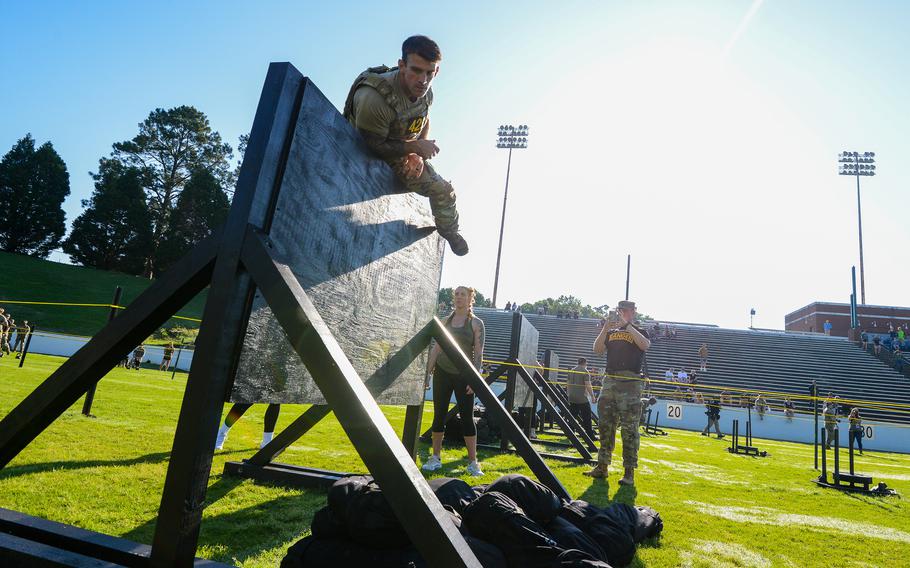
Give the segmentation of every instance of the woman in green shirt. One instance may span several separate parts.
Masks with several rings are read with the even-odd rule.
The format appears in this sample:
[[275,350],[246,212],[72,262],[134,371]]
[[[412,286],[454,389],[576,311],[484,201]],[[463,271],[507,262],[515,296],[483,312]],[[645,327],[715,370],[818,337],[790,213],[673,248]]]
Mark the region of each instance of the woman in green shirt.
[[[476,427],[473,419],[474,393],[456,366],[442,351],[438,343],[431,351],[428,364],[429,371],[432,375],[434,416],[432,428],[432,455],[421,467],[426,471],[436,471],[442,467],[440,456],[445,427],[445,420],[453,392],[456,398],[469,462],[467,470],[470,475],[477,476],[484,475],[476,459]],[[485,334],[483,321],[475,316],[472,309],[475,297],[475,289],[459,285],[453,292],[455,309],[446,320],[445,326],[467,357],[471,359],[476,369],[481,372]]]

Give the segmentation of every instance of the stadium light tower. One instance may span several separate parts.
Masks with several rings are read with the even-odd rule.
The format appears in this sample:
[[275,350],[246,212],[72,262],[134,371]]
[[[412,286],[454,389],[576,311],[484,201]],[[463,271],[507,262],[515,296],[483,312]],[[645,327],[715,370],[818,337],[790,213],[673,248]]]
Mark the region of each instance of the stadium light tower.
[[857,193],[857,207],[858,217],[859,239],[860,279],[861,304],[865,305],[864,271],[860,192],[860,176],[874,176],[876,167],[875,164],[875,156],[874,152],[865,152],[861,153],[853,151],[846,151],[839,154],[839,175],[848,175],[856,177]]
[[496,308],[501,256],[509,181],[512,149],[523,149],[527,148],[528,135],[528,125],[522,125],[517,126],[507,125],[501,125],[498,129],[498,137],[497,148],[507,148],[509,153],[501,222],[501,227],[500,231],[492,300],[492,306]]

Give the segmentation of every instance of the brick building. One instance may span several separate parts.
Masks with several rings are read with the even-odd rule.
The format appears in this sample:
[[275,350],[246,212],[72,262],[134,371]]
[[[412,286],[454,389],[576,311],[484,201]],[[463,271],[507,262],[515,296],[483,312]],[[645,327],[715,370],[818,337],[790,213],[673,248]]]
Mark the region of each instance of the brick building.
[[[790,331],[815,332],[823,333],[823,325],[826,320],[830,321],[832,325],[831,335],[847,337],[850,326],[850,307],[848,303],[814,302],[785,315],[785,330]],[[910,308],[906,307],[870,305],[857,305],[857,313],[861,330],[887,333],[889,324],[893,324],[896,329],[903,326],[910,332]]]

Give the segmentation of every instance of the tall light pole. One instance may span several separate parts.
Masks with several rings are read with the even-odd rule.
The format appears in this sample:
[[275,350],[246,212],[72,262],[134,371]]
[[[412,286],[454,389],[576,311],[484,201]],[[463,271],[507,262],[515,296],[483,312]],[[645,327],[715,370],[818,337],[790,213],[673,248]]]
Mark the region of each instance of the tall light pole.
[[860,190],[860,176],[874,176],[876,168],[874,164],[875,160],[875,156],[874,152],[865,152],[861,153],[853,151],[847,151],[839,154],[839,175],[850,175],[856,177],[857,193],[857,203],[859,238],[860,282],[861,304],[865,306],[864,269],[862,235],[861,209]]
[[512,149],[527,149],[528,133],[528,125],[515,126],[509,125],[501,125],[498,129],[498,137],[497,148],[505,148],[509,149],[509,153],[501,222],[501,226],[499,238],[493,294],[492,299],[492,307],[496,307],[501,256],[508,191]]

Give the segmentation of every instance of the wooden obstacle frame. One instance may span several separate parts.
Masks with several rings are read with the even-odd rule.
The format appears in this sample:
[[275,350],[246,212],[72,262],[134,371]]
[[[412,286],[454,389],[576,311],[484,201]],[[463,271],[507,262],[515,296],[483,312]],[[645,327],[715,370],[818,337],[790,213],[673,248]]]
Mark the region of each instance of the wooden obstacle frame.
[[744,443],[741,443],[740,431],[739,426],[741,422],[737,419],[733,420],[732,428],[731,445],[728,449],[730,453],[746,455],[756,457],[767,457],[767,451],[762,451],[752,443],[751,422],[751,412],[746,423],[746,428],[744,434]]
[[[372,394],[406,370],[435,338],[487,407],[497,413],[502,427],[538,479],[564,499],[570,497],[439,321],[435,317],[377,367],[368,381],[364,382],[293,270],[278,257],[282,244],[270,234],[284,174],[297,165],[288,161],[296,129],[314,104],[328,104],[316,87],[288,63],[273,63],[269,67],[227,223],[221,230],[199,244],[120,313],[0,421],[0,468],[4,467],[140,343],[207,286],[208,295],[175,434],[151,546],[43,520],[12,511],[0,510],[0,566],[127,566],[160,568],[225,565],[195,558],[217,431],[225,402],[230,397],[255,294],[259,293],[326,402],[311,407],[293,424],[315,423],[319,414],[333,412],[368,469],[387,496],[392,509],[420,553],[430,565],[444,567],[480,567],[479,562],[413,462],[420,412],[409,406],[403,444],[385,418]],[[337,175],[338,164],[322,164],[322,174]],[[432,233],[406,226],[404,233],[427,237]],[[272,441],[284,443],[295,434],[288,429]],[[372,170],[389,176],[387,167]],[[334,123],[344,123],[335,109]]]
[[[568,443],[536,439],[533,443],[563,449],[574,449],[578,455],[557,454],[546,452],[539,454],[551,459],[576,463],[594,463],[596,459],[597,445],[581,428],[569,410],[567,402],[559,393],[560,389],[545,378],[539,371],[522,363],[529,357],[536,361],[539,332],[520,312],[513,312],[510,336],[509,355],[506,360],[491,369],[484,381],[488,387],[498,381],[505,380],[505,388],[497,397],[506,414],[511,418],[514,414],[518,415],[523,440],[532,439],[531,419],[537,402],[553,418],[558,427],[558,432],[568,439]],[[478,444],[478,448],[506,453],[522,453],[514,441],[512,432],[502,429],[499,444]],[[497,424],[501,424],[498,408],[491,408],[486,400],[481,400],[488,412],[487,416]],[[459,416],[458,406],[449,409],[445,419],[445,424]],[[428,428],[421,435],[421,439],[429,441],[432,430]]]
[[827,446],[826,429],[822,426],[820,433],[822,451],[821,456],[821,473],[814,481],[817,485],[846,492],[877,496],[889,496],[896,495],[895,491],[882,482],[872,488],[873,478],[868,475],[856,474],[854,466],[854,448],[852,436],[849,441],[849,472],[845,473],[840,470],[840,455],[839,428],[834,428],[834,468],[830,482],[828,476],[826,450]]

